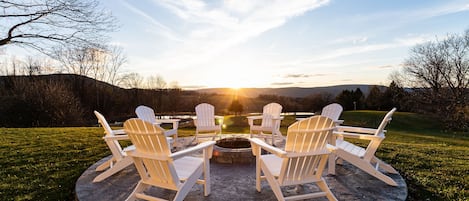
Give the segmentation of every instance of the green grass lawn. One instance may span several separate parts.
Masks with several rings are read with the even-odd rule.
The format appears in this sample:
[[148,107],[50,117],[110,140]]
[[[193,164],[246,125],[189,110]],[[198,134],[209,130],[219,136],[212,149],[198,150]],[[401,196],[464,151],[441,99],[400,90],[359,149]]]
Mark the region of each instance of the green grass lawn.
[[[102,128],[84,127],[75,128],[0,128],[0,200],[74,200],[74,185],[81,173],[98,160],[110,154],[102,139],[103,133]],[[377,152],[378,156],[395,167],[406,180],[409,190],[408,200],[469,200],[469,133],[442,132],[438,119],[430,119],[420,115],[396,112],[388,129],[387,137]],[[358,126],[377,127],[385,113],[372,111],[351,111],[343,113],[341,119],[345,120],[344,124]],[[224,118],[226,127],[223,133],[245,133],[249,132],[246,118],[242,116],[229,116]],[[289,115],[282,123],[282,133],[286,134],[287,126],[291,124],[295,118]],[[180,128],[179,136],[189,136],[194,132],[194,128]]]

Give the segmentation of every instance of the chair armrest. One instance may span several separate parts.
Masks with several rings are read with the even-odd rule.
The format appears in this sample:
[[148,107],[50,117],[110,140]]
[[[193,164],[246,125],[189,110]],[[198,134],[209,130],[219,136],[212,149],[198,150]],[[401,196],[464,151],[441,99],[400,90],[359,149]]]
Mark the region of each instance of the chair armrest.
[[156,122],[158,124],[167,123],[171,123],[172,125],[172,129],[176,129],[176,130],[178,129],[178,125],[180,121],[180,119],[157,119]]
[[116,135],[126,135],[126,131],[125,133],[124,129],[119,129],[115,130],[112,130],[113,134]]
[[333,133],[335,136],[336,137],[342,137],[351,138],[367,140],[375,140],[379,139],[380,140],[384,139],[384,135],[377,135],[379,136],[367,134],[350,133],[344,132],[334,131]]
[[129,140],[129,139],[128,135],[118,135],[114,136],[104,136],[103,139],[107,141],[108,140]]
[[[174,159],[177,159],[183,157],[187,155],[192,154],[197,151],[202,149],[206,149],[209,148],[209,152],[212,152],[213,148],[213,146],[215,143],[215,141],[206,141],[208,142],[203,142],[193,147],[188,148],[171,154],[170,157]],[[209,157],[210,156],[213,154],[209,153]]]
[[248,121],[248,124],[251,126],[255,125],[254,124],[254,120],[261,119],[262,119],[262,116],[249,116],[247,117]]
[[338,148],[336,146],[329,144],[327,144],[326,147],[326,149],[332,153],[335,153]]
[[278,117],[271,118],[274,120],[283,120],[285,118],[282,116]]
[[260,139],[256,138],[251,138],[249,139],[251,143],[252,144],[256,145],[251,148],[253,148],[253,152],[258,153],[260,152],[255,152],[254,148],[255,149],[257,149],[261,148],[274,154],[278,156],[283,158],[284,157],[287,155],[287,152],[282,150],[278,148],[268,144]]
[[333,121],[336,125],[338,125],[343,124],[344,120],[337,120]]
[[254,120],[255,119],[262,119],[262,116],[249,116],[245,118],[252,119]]
[[337,126],[337,131],[342,132],[360,133],[370,134],[374,134],[377,130],[378,129],[366,128],[361,127],[345,126]]

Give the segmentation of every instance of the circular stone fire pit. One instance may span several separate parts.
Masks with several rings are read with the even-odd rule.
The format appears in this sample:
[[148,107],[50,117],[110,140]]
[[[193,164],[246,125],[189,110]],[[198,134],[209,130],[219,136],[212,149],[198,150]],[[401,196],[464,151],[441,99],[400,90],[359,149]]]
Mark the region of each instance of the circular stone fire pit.
[[214,146],[212,160],[219,163],[226,163],[230,164],[237,163],[251,163],[255,162],[255,158],[253,154],[252,154],[250,141],[248,139],[239,137],[231,137],[217,140]]

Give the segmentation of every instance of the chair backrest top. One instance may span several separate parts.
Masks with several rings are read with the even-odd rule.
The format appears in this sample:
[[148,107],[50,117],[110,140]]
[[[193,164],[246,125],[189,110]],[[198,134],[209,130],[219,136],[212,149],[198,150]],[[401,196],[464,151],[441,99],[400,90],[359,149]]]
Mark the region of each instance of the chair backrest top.
[[106,134],[106,135],[111,136],[113,136],[114,135],[110,126],[105,118],[102,114],[97,111],[94,111],[95,116],[97,117],[98,121],[104,129]]
[[171,153],[164,131],[161,128],[141,119],[133,118],[124,122],[124,131],[128,134],[129,138],[135,146],[135,151],[136,153],[148,156],[153,156],[151,159],[147,158],[144,160],[140,160],[138,156],[136,157],[135,164],[139,173],[143,180],[148,179],[152,181],[152,183],[160,184],[163,186],[169,186],[174,189],[176,189],[180,182],[175,170],[172,159],[169,157]]
[[141,105],[136,108],[135,112],[138,118],[151,123],[156,123],[156,117],[153,109],[149,107],[144,105]]
[[202,103],[198,105],[195,108],[197,119],[197,125],[200,126],[215,126],[215,108],[213,105],[206,103]]
[[280,104],[276,103],[269,103],[263,107],[262,119],[261,126],[264,127],[274,127],[272,119],[275,118],[279,118],[282,110],[282,106]]
[[[106,140],[106,143],[112,154],[116,159],[120,159],[124,157],[122,153],[122,148],[118,141],[119,140]],[[98,121],[104,129],[106,134],[106,136],[114,136],[114,133],[112,129],[106,120],[104,116],[100,113],[96,111],[94,111],[94,113],[96,116],[98,120]]]
[[329,118],[333,120],[333,121],[337,121],[339,118],[343,110],[343,108],[340,104],[336,103],[333,103],[326,106],[322,109],[321,115]]
[[317,150],[324,149],[327,143],[327,138],[331,135],[335,125],[333,121],[327,117],[321,116],[314,116],[296,122],[289,126],[287,132],[287,136],[285,148],[285,151],[300,152],[308,152]]
[[385,116],[378,127],[376,131],[375,135],[379,135],[383,134],[384,136],[384,131],[385,127],[389,124],[392,119],[392,117],[393,113],[398,109],[394,108],[390,110]]

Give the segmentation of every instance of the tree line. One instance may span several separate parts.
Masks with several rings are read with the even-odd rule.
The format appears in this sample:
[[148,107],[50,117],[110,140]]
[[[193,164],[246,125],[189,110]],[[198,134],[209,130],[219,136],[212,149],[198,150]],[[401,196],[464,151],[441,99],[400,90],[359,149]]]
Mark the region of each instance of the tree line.
[[[345,90],[335,98],[329,93],[312,94],[303,98],[297,98],[268,94],[260,95],[255,98],[214,93],[208,94],[174,88],[160,88],[146,89],[136,88],[126,89],[87,77],[73,74],[55,74],[48,75],[0,76],[0,115],[0,126],[13,127],[52,126],[79,126],[95,124],[96,120],[91,111],[96,110],[106,115],[110,121],[121,121],[135,116],[134,109],[139,105],[146,105],[154,108],[155,112],[161,115],[193,114],[196,105],[205,102],[215,106],[217,114],[237,114],[251,112],[262,112],[262,107],[271,102],[276,102],[282,105],[285,112],[318,112],[326,105],[333,102],[337,102],[343,105],[346,110],[357,109],[367,109],[369,105],[373,107],[377,106],[376,102],[381,103],[383,96],[373,92],[372,97],[366,97],[359,89],[350,91]],[[387,105],[379,104],[377,109],[387,109],[396,104],[391,103]],[[348,107],[356,101],[358,108]],[[382,94],[389,94],[391,88],[387,88]]]

